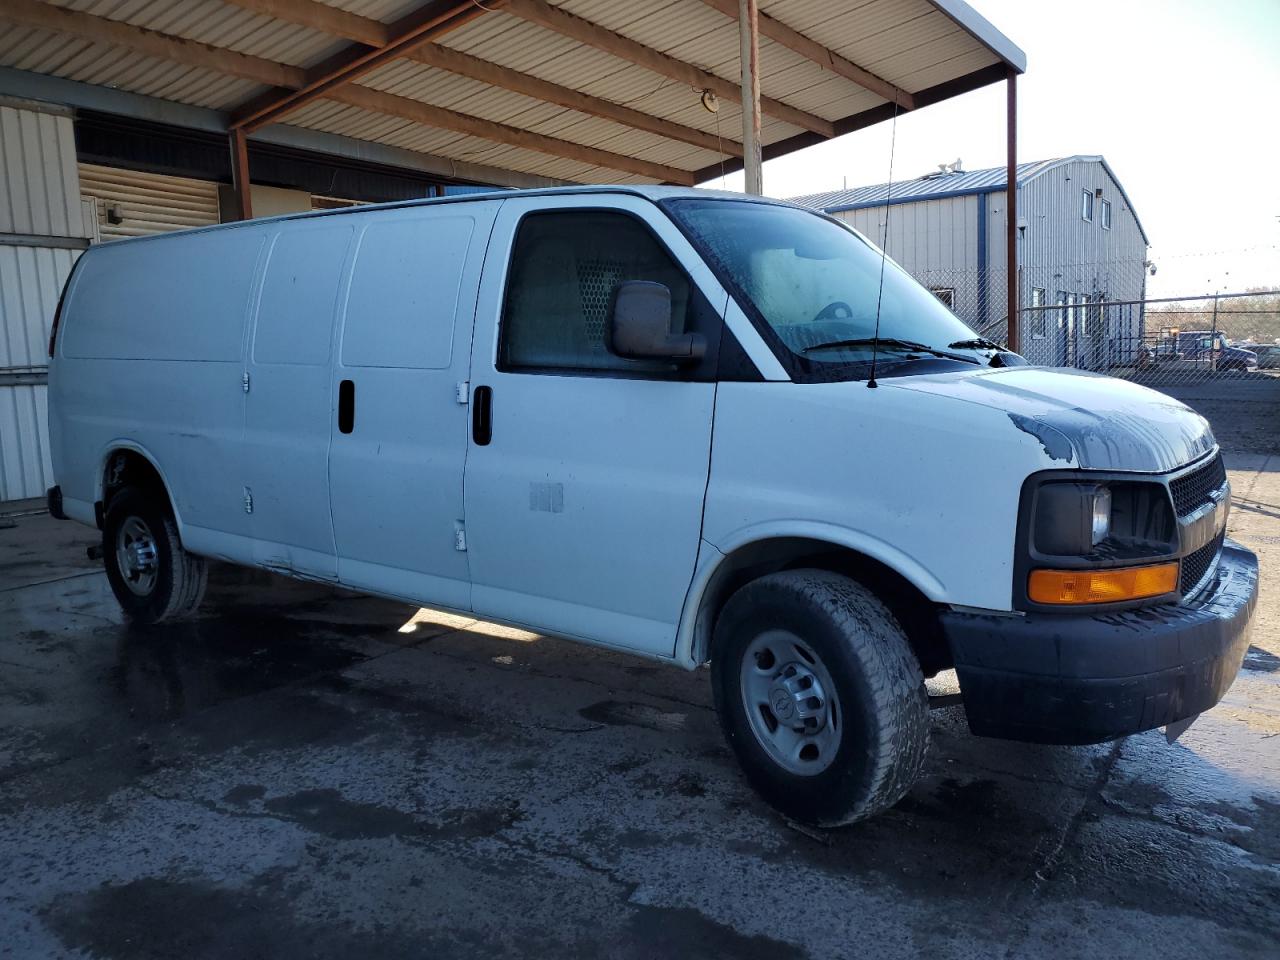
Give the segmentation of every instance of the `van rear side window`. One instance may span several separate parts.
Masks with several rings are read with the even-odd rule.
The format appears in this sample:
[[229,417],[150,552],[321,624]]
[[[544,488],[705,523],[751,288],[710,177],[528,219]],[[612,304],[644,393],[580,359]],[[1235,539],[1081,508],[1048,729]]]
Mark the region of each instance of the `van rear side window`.
[[327,363],[342,272],[353,230],[349,225],[317,227],[310,224],[286,225],[275,239],[269,258],[258,307],[253,356],[257,363],[322,365]]
[[347,300],[341,357],[344,366],[426,369],[445,369],[451,363],[455,316],[469,244],[476,224],[471,216],[441,216],[433,215],[369,223],[360,241]]

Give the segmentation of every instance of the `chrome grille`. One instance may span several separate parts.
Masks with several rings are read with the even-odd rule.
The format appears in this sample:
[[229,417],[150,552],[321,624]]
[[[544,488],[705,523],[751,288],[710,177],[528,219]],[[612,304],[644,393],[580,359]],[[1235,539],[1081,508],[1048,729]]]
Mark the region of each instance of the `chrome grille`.
[[1213,500],[1212,495],[1222,488],[1226,481],[1226,475],[1221,454],[1217,454],[1209,463],[1194,471],[1171,481],[1170,486],[1176,512],[1179,517],[1185,517]]
[[1209,542],[1182,559],[1179,581],[1179,590],[1183,596],[1187,596],[1203,581],[1213,565],[1223,545],[1223,534],[1219,535]]

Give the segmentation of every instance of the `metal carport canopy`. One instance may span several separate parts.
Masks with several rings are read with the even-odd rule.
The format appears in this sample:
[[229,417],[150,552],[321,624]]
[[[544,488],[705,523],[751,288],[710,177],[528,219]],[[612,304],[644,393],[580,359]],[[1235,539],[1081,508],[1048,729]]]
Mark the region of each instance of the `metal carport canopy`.
[[[274,123],[378,143],[493,172],[492,183],[526,184],[532,176],[546,181],[694,184],[742,167],[737,0],[199,0],[3,0],[0,4],[0,67],[216,110],[225,116],[227,128],[248,137]],[[961,0],[760,0],[761,140],[766,160],[1009,77],[1026,68],[1022,51]],[[701,105],[708,89],[720,103],[716,114]]]

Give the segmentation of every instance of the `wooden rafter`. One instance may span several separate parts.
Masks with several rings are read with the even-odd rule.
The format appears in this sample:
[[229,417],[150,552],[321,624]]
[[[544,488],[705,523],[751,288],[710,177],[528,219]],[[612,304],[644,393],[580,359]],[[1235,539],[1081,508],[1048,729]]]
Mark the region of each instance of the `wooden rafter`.
[[[40,0],[4,0],[0,5],[0,21],[59,33],[91,41],[111,44],[148,56],[274,87],[298,90],[308,83],[307,71],[297,67],[191,41],[106,18],[46,4]],[[625,156],[512,127],[400,97],[392,97],[356,84],[327,91],[325,98],[498,143],[671,183],[692,184],[693,176],[689,171]]]
[[351,85],[332,91],[327,98],[366,110],[396,116],[429,126],[580,161],[591,165],[626,171],[659,181],[689,186],[693,185],[693,174],[689,171],[617,154],[460,113],[412,99],[390,94],[360,85]]
[[[693,88],[711,90],[719,98],[732,102],[740,102],[740,90],[737,84],[549,4],[542,0],[507,0],[502,11],[551,30],[672,79],[687,83]],[[761,112],[829,139],[835,135],[834,124],[828,120],[768,97],[761,97]]]
[[[233,111],[232,126],[249,132],[280,119],[310,102],[344,86],[384,64],[487,13],[493,6],[482,7],[468,0],[432,0],[389,27],[387,44],[377,47],[356,44],[341,51],[307,72],[307,80],[300,89],[282,91],[275,99],[256,99]],[[498,5],[503,0],[492,0]]]
[[56,32],[90,41],[117,45],[141,54],[272,86],[295,87],[304,83],[305,72],[299,68],[192,41],[114,20],[48,4],[37,0],[3,0],[0,4],[0,20],[28,27]]
[[[447,47],[429,42],[404,54],[406,59],[516,93],[670,139],[734,157],[741,157],[743,151],[738,143],[619,104],[475,57]],[[316,0],[227,0],[248,10],[373,47],[385,46],[389,41],[391,26],[379,21],[343,11]]]
[[[761,12],[758,16],[758,27],[760,34],[832,72],[849,80],[891,102],[896,102],[902,110],[913,110],[915,106],[913,95],[777,20]],[[738,0],[701,0],[707,5],[735,21],[738,17]]]

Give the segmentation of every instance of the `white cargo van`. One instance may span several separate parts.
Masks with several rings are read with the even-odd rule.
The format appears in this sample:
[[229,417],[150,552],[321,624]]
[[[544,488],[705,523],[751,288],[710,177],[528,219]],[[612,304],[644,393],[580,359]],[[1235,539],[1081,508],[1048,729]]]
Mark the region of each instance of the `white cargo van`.
[[1048,743],[1092,743],[1188,719],[1217,703],[1241,665],[1256,595],[1256,558],[1224,537],[1230,487],[1206,420],[1162,394],[1098,375],[1030,367],[981,338],[865,240],[836,221],[785,204],[689,189],[581,188],[415,202],[250,222],[96,246],[83,255],[65,291],[50,351],[50,419],[56,480],[50,511],[101,528],[107,574],[126,615],[142,625],[194,611],[211,557],[503,622],[695,668],[707,662],[723,728],[753,785],[788,816],[821,825],[850,821],[896,803],[921,768],[929,732],[925,677],[954,666],[974,733]]

